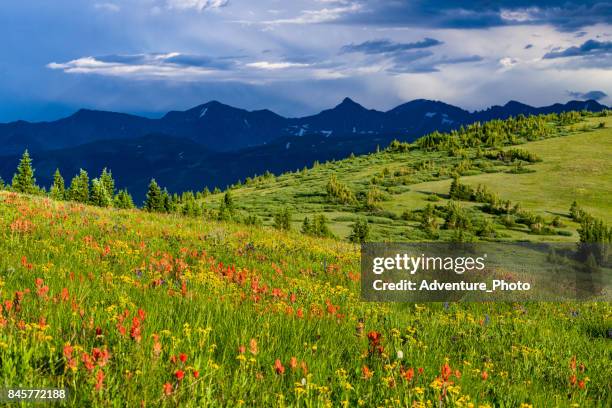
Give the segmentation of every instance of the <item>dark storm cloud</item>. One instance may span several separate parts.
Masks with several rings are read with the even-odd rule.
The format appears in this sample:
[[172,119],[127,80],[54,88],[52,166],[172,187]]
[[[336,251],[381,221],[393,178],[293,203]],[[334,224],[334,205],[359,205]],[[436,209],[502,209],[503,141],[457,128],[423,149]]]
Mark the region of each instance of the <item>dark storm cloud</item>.
[[[448,57],[432,58],[424,60],[419,58],[410,59],[394,58],[395,65],[388,71],[394,73],[424,73],[439,72],[441,66],[467,63],[474,62],[479,62],[483,60],[482,56],[475,55],[470,56],[460,57]],[[431,52],[429,56],[433,55]]]
[[411,1],[357,0],[353,3],[362,5],[357,13],[346,13],[334,22],[340,22],[392,26],[474,29],[509,25],[550,24],[563,31],[576,31],[583,27],[601,23],[605,24],[612,20],[612,2],[604,0],[566,1],[562,2],[549,0],[531,1],[519,0],[515,1],[503,0],[494,2],[486,0],[471,1],[449,0],[435,1],[431,0]]
[[409,50],[427,48],[443,44],[441,41],[431,38],[424,38],[423,40],[415,42],[403,43],[394,42],[388,39],[380,39],[367,41],[359,44],[351,44],[342,47],[341,53],[361,52],[367,54],[379,54],[400,53]]
[[598,90],[593,90],[595,91],[584,92],[586,93],[572,91],[568,91],[568,95],[574,98],[581,100],[597,100],[595,101],[601,100],[607,97],[608,96],[605,92]]
[[572,57],[598,57],[609,58],[612,54],[612,41],[599,41],[591,39],[583,43],[582,45],[570,47],[563,50],[549,52],[543,56],[544,59],[548,59]]

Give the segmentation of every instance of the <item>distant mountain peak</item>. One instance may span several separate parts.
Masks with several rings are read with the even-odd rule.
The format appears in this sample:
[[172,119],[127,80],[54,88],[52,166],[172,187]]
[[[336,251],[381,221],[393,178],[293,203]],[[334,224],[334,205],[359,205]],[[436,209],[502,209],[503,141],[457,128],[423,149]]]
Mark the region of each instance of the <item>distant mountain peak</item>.
[[356,102],[350,98],[349,97],[345,97],[340,104],[336,105],[333,109],[335,110],[339,109],[346,110],[367,110],[362,105]]
[[531,108],[530,106],[518,101],[514,100],[509,100],[504,106],[504,107],[509,108]]

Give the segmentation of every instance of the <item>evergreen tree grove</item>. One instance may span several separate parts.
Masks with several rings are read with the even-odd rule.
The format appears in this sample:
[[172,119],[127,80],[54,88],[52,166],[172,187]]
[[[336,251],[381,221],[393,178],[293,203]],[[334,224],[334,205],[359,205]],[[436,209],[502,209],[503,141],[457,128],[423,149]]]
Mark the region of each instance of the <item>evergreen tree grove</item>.
[[77,202],[84,203],[89,203],[89,178],[88,173],[81,168],[79,174],[72,179],[68,194],[69,199]]
[[113,202],[114,208],[125,209],[131,209],[135,208],[132,197],[126,189],[121,189],[114,198]]

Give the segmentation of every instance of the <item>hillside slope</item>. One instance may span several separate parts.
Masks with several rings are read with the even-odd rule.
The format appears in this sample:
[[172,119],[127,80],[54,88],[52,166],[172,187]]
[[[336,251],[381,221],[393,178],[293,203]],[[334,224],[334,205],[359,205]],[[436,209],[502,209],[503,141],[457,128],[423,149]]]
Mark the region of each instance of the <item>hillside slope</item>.
[[[415,150],[406,153],[385,151],[321,165],[303,172],[285,174],[275,179],[241,186],[230,190],[239,207],[247,213],[257,215],[266,223],[272,223],[273,214],[285,205],[293,209],[293,227],[299,229],[303,218],[323,214],[331,221],[331,229],[340,238],[348,237],[351,226],[359,216],[368,217],[372,232],[371,240],[420,240],[418,214],[427,204],[442,206],[447,205],[452,173],[462,172],[461,182],[475,188],[480,184],[485,186],[502,200],[509,200],[549,222],[559,215],[563,223],[553,234],[536,234],[524,228],[508,227],[500,224],[499,218],[474,210],[474,219],[489,218],[498,233],[496,239],[522,239],[544,241],[575,241],[577,224],[568,219],[568,210],[574,199],[588,212],[608,222],[612,221],[612,169],[609,165],[612,149],[612,117],[603,117],[590,117],[577,124],[556,128],[554,137],[513,146],[536,155],[541,161],[533,163],[521,162],[520,174],[514,174],[518,164],[478,158],[476,149],[466,150],[464,158],[449,156],[448,152]],[[363,203],[350,205],[330,202],[325,187],[333,175],[357,195],[364,197],[370,189],[376,188],[383,196],[374,209],[363,208]],[[216,206],[222,198],[220,194],[211,196],[205,201]],[[475,203],[461,202],[467,209],[479,208]]]
[[612,312],[608,303],[479,304],[421,305],[359,302],[358,247],[336,241],[277,232],[269,228],[249,227],[185,217],[103,209],[0,191],[0,369],[4,383],[28,388],[65,387],[70,394],[64,406],[276,406],[325,405],[374,406],[386,400],[409,406],[435,400],[460,407],[471,401],[476,405],[605,406],[610,402],[609,374],[612,369],[606,335]]

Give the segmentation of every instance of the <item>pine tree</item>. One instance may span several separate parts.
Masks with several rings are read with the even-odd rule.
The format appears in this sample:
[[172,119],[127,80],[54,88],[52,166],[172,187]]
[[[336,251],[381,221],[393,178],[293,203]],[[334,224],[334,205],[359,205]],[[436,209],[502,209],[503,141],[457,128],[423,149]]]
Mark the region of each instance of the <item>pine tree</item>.
[[356,243],[363,243],[367,241],[369,234],[369,227],[368,222],[365,218],[357,220],[354,225],[353,223],[352,231],[349,237],[349,241]]
[[274,216],[274,227],[280,230],[287,231],[291,229],[291,213],[288,207],[284,207],[284,208],[277,212]]
[[152,179],[149,185],[148,190],[144,204],[144,209],[150,212],[160,212],[164,211],[164,198],[161,189],[155,180],[156,179]]
[[53,199],[58,200],[63,200],[66,198],[65,183],[63,178],[60,172],[57,168],[54,175],[53,183],[50,190],[50,194]]
[[84,170],[80,168],[80,173],[72,179],[68,194],[69,198],[74,201],[82,203],[89,203],[89,180],[88,173]]
[[424,209],[421,216],[420,228],[426,233],[430,236],[433,236],[438,228],[437,218],[435,214],[434,207],[429,203]]
[[5,184],[4,180],[0,177],[0,190],[3,190],[5,188]]
[[308,217],[305,217],[302,224],[301,231],[304,234],[311,234],[312,232],[312,227],[310,221]]
[[445,210],[446,212],[444,219],[445,219],[444,228],[447,229],[461,229],[469,231],[472,227],[472,223],[465,210],[461,207],[455,202],[451,200],[448,203]]
[[102,207],[107,207],[111,205],[112,201],[111,197],[107,191],[105,186],[103,182],[99,179],[93,179],[91,188],[90,197],[90,203],[97,206]]
[[29,194],[35,194],[38,190],[34,176],[34,170],[32,167],[32,161],[27,149],[23,154],[12,181],[12,189],[17,192]]
[[582,220],[581,219],[583,215],[584,211],[578,204],[576,201],[573,201],[569,210],[570,217],[573,221],[577,222],[581,222]]
[[115,182],[112,175],[112,172],[106,168],[104,168],[99,179],[100,181],[103,185],[106,191],[110,197],[114,197],[115,193]]
[[162,198],[163,206],[161,211],[163,212],[170,213],[175,212],[176,208],[176,203],[172,198],[166,188],[162,191]]
[[314,221],[312,227],[312,231],[315,236],[324,237],[333,237],[333,233],[331,231],[328,226],[328,221],[324,214],[319,214],[321,215],[315,216]]
[[223,203],[225,207],[229,212],[231,214],[233,214],[235,209],[234,204],[234,200],[230,192],[231,191],[226,191],[223,198]]
[[131,196],[127,190],[123,189],[118,192],[114,199],[114,207],[121,209],[132,209],[134,208],[134,204]]

